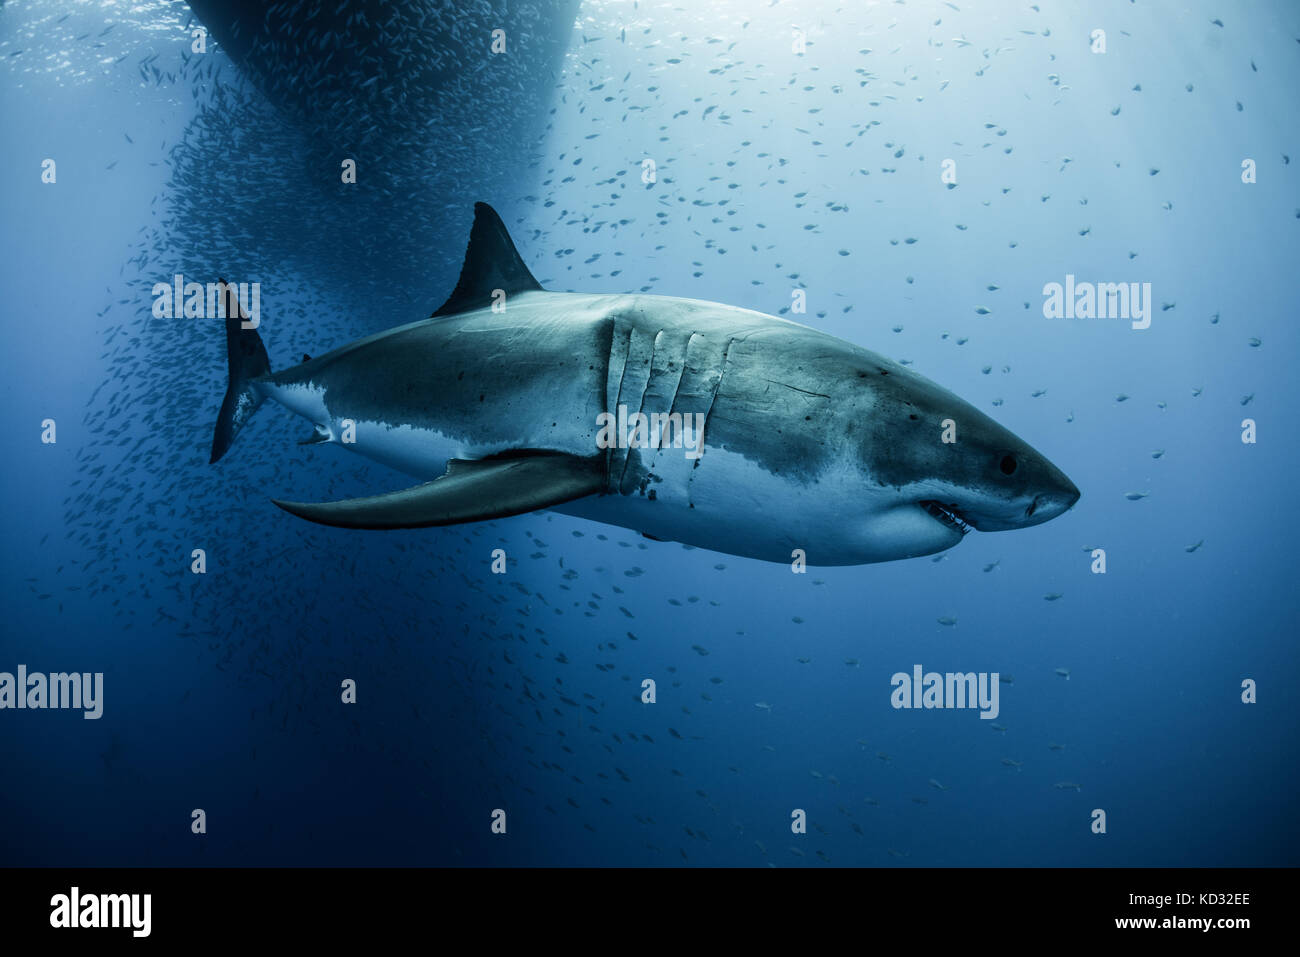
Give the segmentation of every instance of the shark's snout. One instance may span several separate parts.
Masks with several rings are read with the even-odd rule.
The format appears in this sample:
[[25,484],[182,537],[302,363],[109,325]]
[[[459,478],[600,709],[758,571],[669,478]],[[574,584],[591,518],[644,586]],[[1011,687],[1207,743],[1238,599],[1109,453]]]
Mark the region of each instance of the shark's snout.
[[1063,472],[1045,459],[1039,459],[1033,466],[1034,480],[1022,495],[1001,503],[990,501],[975,503],[960,509],[961,517],[979,531],[1002,531],[1029,527],[1047,522],[1067,512],[1080,498],[1081,492]]
[[1080,498],[1080,491],[1070,480],[1062,475],[1062,482],[1058,487],[1037,494],[1026,510],[1024,526],[1033,525],[1048,521],[1068,511]]

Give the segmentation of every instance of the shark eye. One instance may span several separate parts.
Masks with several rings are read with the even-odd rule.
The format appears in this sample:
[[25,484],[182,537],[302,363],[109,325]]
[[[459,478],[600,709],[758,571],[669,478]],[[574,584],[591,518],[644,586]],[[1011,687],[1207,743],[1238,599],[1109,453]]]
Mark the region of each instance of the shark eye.
[[1017,462],[1014,456],[1008,454],[1001,459],[1000,466],[1001,472],[1006,475],[1010,475],[1014,473],[1017,467]]

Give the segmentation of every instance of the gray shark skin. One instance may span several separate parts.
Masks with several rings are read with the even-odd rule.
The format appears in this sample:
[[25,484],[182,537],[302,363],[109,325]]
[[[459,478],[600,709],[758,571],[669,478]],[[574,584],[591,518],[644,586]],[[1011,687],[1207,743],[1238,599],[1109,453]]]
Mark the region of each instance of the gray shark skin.
[[[982,532],[1026,528],[1068,511],[1081,494],[1062,472],[1027,443],[955,395],[903,366],[826,333],[761,313],[704,301],[647,295],[598,295],[544,292],[528,272],[495,211],[480,202],[458,288],[433,317],[362,339],[283,371],[271,373],[256,332],[227,319],[231,380],[212,448],[215,463],[259,404],[271,398],[315,424],[310,443],[336,443],[424,480],[412,489],[337,503],[275,503],[313,522],[352,528],[411,528],[489,519],[543,508],[635,530],[647,536],[774,562],[791,562],[799,549],[810,565],[853,565],[922,556],[953,547],[972,526]],[[625,416],[673,414],[704,425],[693,455],[686,443],[621,442],[603,448],[602,412],[616,417],[621,406]],[[945,419],[955,422],[956,442],[941,442]]]

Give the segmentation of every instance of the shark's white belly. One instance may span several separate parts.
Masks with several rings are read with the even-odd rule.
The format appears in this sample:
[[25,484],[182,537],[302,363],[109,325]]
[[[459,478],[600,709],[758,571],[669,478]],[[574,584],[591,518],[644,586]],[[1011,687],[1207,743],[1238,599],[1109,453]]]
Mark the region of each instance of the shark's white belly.
[[653,538],[777,562],[792,562],[798,557],[813,565],[855,564],[879,560],[862,533],[867,521],[898,507],[892,496],[866,493],[847,471],[841,481],[829,476],[815,488],[790,483],[738,454],[724,449],[709,449],[686,480],[667,478],[655,485],[655,496],[614,494],[587,497],[552,509],[561,513],[628,528]]

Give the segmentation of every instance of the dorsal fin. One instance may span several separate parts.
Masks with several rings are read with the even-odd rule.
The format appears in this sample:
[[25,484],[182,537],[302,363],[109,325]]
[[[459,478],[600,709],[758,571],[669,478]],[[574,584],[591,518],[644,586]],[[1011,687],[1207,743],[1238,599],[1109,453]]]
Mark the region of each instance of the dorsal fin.
[[431,316],[436,317],[491,306],[493,290],[502,289],[507,295],[542,289],[523,262],[498,214],[487,203],[477,202],[475,206],[475,216],[460,277],[453,293]]

